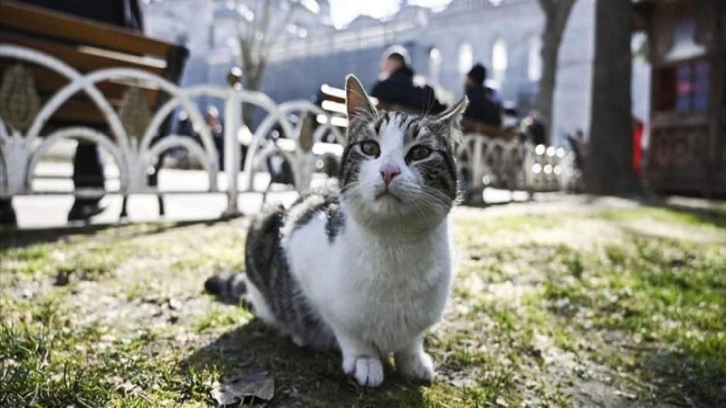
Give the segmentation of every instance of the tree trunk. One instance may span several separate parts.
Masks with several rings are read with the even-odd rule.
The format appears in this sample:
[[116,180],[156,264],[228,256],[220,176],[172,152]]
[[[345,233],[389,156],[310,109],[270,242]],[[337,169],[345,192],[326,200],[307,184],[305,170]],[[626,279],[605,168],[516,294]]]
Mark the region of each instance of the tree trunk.
[[640,187],[632,165],[632,146],[631,81],[632,59],[631,47],[632,23],[632,3],[628,1],[597,0],[596,11],[594,77],[592,90],[591,121],[588,158],[585,171],[586,188],[591,194],[630,195],[640,192]]
[[556,85],[557,66],[561,39],[563,30],[553,27],[554,22],[550,23],[551,19],[548,19],[543,37],[541,56],[543,65],[543,69],[538,91],[535,101],[535,106],[545,126],[548,143],[551,140],[554,97],[554,92]]
[[573,7],[576,0],[539,0],[540,6],[545,15],[545,27],[542,37],[542,45],[541,54],[543,69],[535,102],[535,106],[546,128],[547,142],[551,141],[554,98],[554,92],[556,88],[557,67],[560,47],[563,35]]

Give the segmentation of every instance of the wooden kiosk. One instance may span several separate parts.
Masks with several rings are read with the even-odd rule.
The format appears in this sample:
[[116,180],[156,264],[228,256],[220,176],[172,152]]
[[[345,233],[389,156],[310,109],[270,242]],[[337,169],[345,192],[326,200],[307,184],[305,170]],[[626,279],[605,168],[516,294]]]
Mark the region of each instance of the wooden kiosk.
[[726,196],[726,95],[724,85],[726,78],[725,54],[726,50],[726,2],[722,0],[641,0],[635,2],[637,22],[647,34],[649,41],[649,55],[652,65],[650,142],[645,172],[646,181],[653,191],[666,194],[685,194],[709,196]]

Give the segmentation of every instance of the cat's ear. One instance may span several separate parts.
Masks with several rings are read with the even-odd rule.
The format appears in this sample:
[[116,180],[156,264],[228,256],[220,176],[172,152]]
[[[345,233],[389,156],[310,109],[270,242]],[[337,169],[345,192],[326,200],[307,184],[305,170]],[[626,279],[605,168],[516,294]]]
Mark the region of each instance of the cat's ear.
[[349,122],[357,117],[365,119],[370,119],[374,118],[376,114],[376,110],[366,92],[363,86],[355,76],[351,74],[346,77],[346,84],[345,88],[346,96],[346,107],[347,117]]
[[460,142],[462,137],[460,128],[463,115],[469,103],[468,99],[465,95],[463,98],[440,114],[430,119],[429,128],[435,132],[449,134],[451,138],[451,142],[455,144]]
[[431,119],[430,126],[434,128],[444,130],[451,127],[456,127],[460,126],[464,111],[465,111],[468,105],[468,99],[465,95],[462,99],[441,113]]

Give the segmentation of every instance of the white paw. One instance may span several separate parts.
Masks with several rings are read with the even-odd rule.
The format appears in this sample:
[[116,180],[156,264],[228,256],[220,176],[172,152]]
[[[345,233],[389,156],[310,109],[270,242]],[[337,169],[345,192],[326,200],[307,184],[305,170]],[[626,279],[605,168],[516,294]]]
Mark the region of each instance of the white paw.
[[431,382],[433,379],[435,374],[433,361],[430,355],[424,352],[414,355],[395,355],[396,369],[403,375],[414,380],[426,382]]
[[363,356],[357,357],[350,356],[343,359],[343,369],[346,374],[354,376],[359,385],[370,387],[377,387],[382,383],[384,378],[383,371],[383,366],[378,358],[368,357]]

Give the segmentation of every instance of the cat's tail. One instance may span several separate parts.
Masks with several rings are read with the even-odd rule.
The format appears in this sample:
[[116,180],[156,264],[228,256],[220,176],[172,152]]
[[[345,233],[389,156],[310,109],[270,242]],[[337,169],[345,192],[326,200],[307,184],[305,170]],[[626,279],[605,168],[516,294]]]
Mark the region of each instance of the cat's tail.
[[215,275],[209,278],[205,281],[204,286],[206,292],[217,297],[219,301],[231,304],[239,304],[243,302],[247,293],[247,287],[246,278],[243,273],[231,273],[233,274],[221,275]]
[[269,298],[280,286],[278,268],[279,258],[280,232],[283,225],[284,215],[284,208],[280,205],[267,205],[258,216],[253,219],[247,234],[245,249],[245,263],[246,273],[236,273],[221,275],[215,275],[207,279],[204,285],[206,292],[215,296],[224,303],[241,304],[257,309],[265,306],[254,303],[267,302]]

